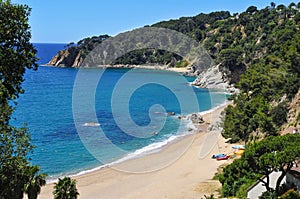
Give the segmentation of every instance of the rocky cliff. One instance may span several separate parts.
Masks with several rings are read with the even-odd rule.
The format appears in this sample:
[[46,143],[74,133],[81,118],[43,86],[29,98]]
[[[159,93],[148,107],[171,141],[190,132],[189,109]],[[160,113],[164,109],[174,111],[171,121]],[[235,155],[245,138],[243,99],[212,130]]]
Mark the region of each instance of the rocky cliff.
[[288,133],[293,133],[294,130],[297,129],[300,131],[300,90],[298,90],[298,92],[292,100],[288,105],[287,121],[286,122],[282,127],[282,131],[281,131],[283,134]]
[[48,65],[60,67],[78,67],[82,64],[83,60],[83,58],[79,48],[75,47],[71,47],[64,50],[59,51],[47,64]]
[[105,40],[111,36],[105,35],[98,35],[100,36],[96,36],[89,38],[85,38],[77,42],[77,44],[72,43],[68,44],[66,49],[59,51],[46,65],[52,66],[63,67],[80,67],[82,64],[84,59],[89,53],[91,51],[99,44],[103,42]]
[[226,74],[222,74],[222,73],[219,69],[219,65],[215,65],[207,70],[200,73],[197,78],[192,84],[192,85],[201,87],[210,88],[224,88],[228,86],[228,81],[227,83],[225,79],[224,81],[225,75]]
[[227,76],[226,73],[220,71],[220,63],[219,65],[215,65],[212,67],[198,74],[197,78],[193,83],[192,81],[191,85],[196,86],[203,88],[208,88],[219,89],[224,90],[229,93],[235,93],[239,92],[238,89],[234,88],[234,86],[230,84]]

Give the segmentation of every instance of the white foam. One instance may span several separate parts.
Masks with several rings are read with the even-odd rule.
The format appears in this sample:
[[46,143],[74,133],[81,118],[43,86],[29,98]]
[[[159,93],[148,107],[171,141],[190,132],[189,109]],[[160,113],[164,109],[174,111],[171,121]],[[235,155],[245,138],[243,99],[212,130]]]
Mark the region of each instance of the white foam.
[[[147,155],[159,152],[160,151],[167,145],[180,139],[188,135],[192,135],[194,133],[192,132],[185,131],[177,135],[173,135],[168,138],[168,139],[158,142],[156,142],[137,150],[133,152],[128,154],[122,158],[110,163],[102,165],[98,167],[81,171],[75,174],[72,174],[66,175],[72,178],[73,177],[79,176],[97,171],[104,168],[113,166],[114,165],[121,163],[125,161],[138,158]],[[47,178],[47,183],[54,183],[58,181],[58,177],[51,176],[48,180]],[[191,121],[185,121],[187,122],[187,126],[191,125]],[[67,176],[65,175],[57,175],[60,176]]]
[[159,152],[160,151],[167,145],[185,136],[193,134],[194,133],[188,132],[186,132],[186,133],[178,135],[174,135],[170,137],[166,140],[158,142],[153,143],[147,146],[137,150],[135,152],[131,153],[120,159],[110,164],[111,165],[117,164],[128,160],[138,158],[147,155]]
[[85,123],[81,126],[88,127],[97,127],[101,125],[100,123],[94,122],[87,122]]
[[199,113],[202,115],[203,117],[203,115],[211,113],[219,109],[220,108],[225,106],[229,104],[231,102],[227,100],[225,102],[213,108],[206,111],[203,111]]
[[91,169],[86,169],[88,170],[81,171],[75,174],[69,174],[71,173],[67,174],[63,175],[64,174],[59,175],[51,176],[47,179],[47,184],[54,183],[58,182],[58,178],[60,178],[66,176],[73,178],[74,177],[78,176],[82,176],[82,175],[94,172],[109,166],[107,163],[106,165],[102,165]]

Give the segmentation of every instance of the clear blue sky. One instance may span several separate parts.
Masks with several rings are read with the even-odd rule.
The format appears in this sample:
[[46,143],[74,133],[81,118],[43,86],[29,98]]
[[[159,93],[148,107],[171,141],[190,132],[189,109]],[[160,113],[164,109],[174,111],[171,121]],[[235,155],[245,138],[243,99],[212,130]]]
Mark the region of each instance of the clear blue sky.
[[[33,9],[30,18],[30,23],[32,30],[32,42],[41,43],[63,43],[76,42],[85,37],[103,34],[115,35],[119,33],[146,25],[150,25],[163,20],[175,19],[184,16],[193,16],[201,13],[208,13],[214,11],[227,10],[232,13],[245,11],[250,5],[254,5],[259,8],[263,8],[270,5],[271,0],[256,0],[252,1],[248,0],[211,0],[207,1],[201,0],[105,0],[50,0],[12,0],[13,3],[27,4]],[[277,5],[282,4],[288,5],[294,1],[286,0],[273,0]]]

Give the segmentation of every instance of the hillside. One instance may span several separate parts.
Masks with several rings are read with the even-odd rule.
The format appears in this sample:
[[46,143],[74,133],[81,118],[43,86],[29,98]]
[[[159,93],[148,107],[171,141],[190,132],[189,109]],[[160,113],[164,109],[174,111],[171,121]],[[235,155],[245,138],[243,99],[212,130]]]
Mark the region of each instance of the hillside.
[[[283,5],[275,6],[267,6],[266,8],[259,10],[254,6],[250,6],[245,12],[232,14],[226,11],[214,12],[207,14],[202,13],[193,17],[183,17],[177,20],[163,21],[151,26],[156,27],[160,27],[167,28],[178,31],[187,35],[200,42],[209,53],[214,60],[216,65],[220,63],[220,69],[224,76],[223,78],[227,80],[231,83],[235,83],[239,81],[240,75],[244,73],[250,65],[255,63],[267,56],[274,51],[274,46],[290,39],[297,31],[299,27],[298,23],[300,18],[299,9],[299,3],[297,6],[291,4],[288,8]],[[48,64],[63,67],[80,67],[85,56],[98,44],[110,37],[107,35],[99,35],[101,36],[84,39],[67,49],[59,52]],[[155,63],[166,65],[170,65],[170,67],[191,65],[194,63],[182,63],[182,59],[174,54],[160,50],[146,49],[136,51],[119,58],[114,64],[134,64],[132,65]]]
[[208,14],[200,14],[194,17],[184,17],[177,20],[172,20],[155,24],[153,26],[169,28],[184,33],[201,42],[215,61],[216,65],[221,63],[220,70],[228,74],[232,83],[238,82],[240,74],[244,73],[250,65],[256,63],[261,59],[274,52],[274,45],[279,45],[292,38],[299,28],[299,21],[300,17],[299,10],[299,6],[291,4],[288,8],[283,5],[275,6],[275,5],[259,10],[254,6],[250,6],[246,11],[240,14],[236,13],[232,15],[228,12],[215,12]]

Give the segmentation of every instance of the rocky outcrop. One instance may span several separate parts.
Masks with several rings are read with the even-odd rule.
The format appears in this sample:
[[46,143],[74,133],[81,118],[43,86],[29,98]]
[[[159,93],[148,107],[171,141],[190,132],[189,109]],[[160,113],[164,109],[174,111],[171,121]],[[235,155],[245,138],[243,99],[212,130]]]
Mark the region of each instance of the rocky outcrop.
[[191,85],[201,87],[201,88],[218,89],[225,90],[226,92],[233,93],[237,93],[238,91],[234,86],[229,84],[229,81],[226,74],[221,72],[219,68],[220,66],[221,65],[216,65],[204,71],[199,74],[198,74],[197,78],[193,83],[192,81]]
[[208,132],[222,130],[223,128],[222,127],[222,123],[220,121],[216,121],[215,123],[209,125],[207,129]]
[[83,60],[80,51],[77,47],[70,47],[70,48],[63,50],[59,51],[47,64],[47,65],[61,67],[79,67]]
[[190,115],[187,119],[192,121],[193,124],[202,124],[206,121],[203,120],[203,118],[200,113],[194,113]]
[[46,65],[50,66],[65,67],[78,67],[82,66],[84,59],[88,54],[91,51],[99,44],[110,37],[109,35],[101,35],[97,36],[94,36],[90,38],[85,38],[79,41],[75,45],[72,41],[71,43],[67,45],[67,49],[59,51]]
[[192,84],[192,85],[197,86],[204,88],[226,88],[228,87],[228,83],[225,79],[224,81],[224,75],[219,69],[219,65],[216,65],[200,73],[197,78]]
[[287,121],[285,125],[283,125],[282,130],[282,132],[292,133],[293,130],[296,129],[300,130],[300,89],[298,92],[290,103],[288,108],[289,110],[287,114]]

